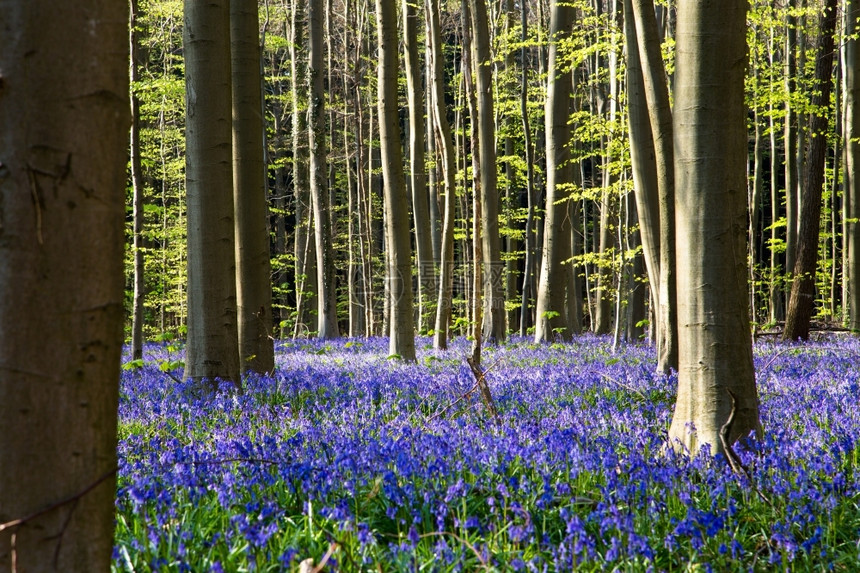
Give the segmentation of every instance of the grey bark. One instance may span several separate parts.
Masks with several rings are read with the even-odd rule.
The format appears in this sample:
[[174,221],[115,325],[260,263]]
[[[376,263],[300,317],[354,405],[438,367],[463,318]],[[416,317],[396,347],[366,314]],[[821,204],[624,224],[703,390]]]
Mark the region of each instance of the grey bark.
[[480,171],[480,188],[482,207],[482,248],[485,259],[482,270],[484,299],[483,306],[483,331],[485,340],[492,343],[504,342],[506,336],[504,286],[502,279],[501,244],[499,229],[499,198],[497,186],[496,143],[492,81],[492,62],[488,15],[485,0],[468,0],[473,23],[473,38],[475,50],[475,85],[477,94]]
[[239,358],[237,316],[232,159],[231,80],[229,0],[215,0],[206,3],[185,0],[184,48],[186,71],[186,179],[188,240],[188,332],[184,378],[214,385],[216,378],[239,383]]
[[679,349],[678,395],[669,435],[673,445],[694,455],[707,444],[712,454],[724,451],[719,431],[733,414],[728,444],[760,429],[757,392],[753,367],[746,270],[746,234],[747,224],[746,183],[747,140],[744,82],[746,62],[746,0],[715,3],[681,0],[678,11],[674,122],[675,150]]
[[846,0],[844,12],[847,16],[845,20],[845,34],[846,38],[844,80],[845,85],[844,118],[844,133],[846,165],[844,170],[845,221],[847,231],[845,239],[845,246],[847,250],[847,264],[845,270],[848,275],[847,285],[848,295],[848,327],[853,331],[860,333],[860,256],[860,180],[858,169],[860,165],[860,108],[860,54],[858,54],[858,40],[852,36],[857,33],[857,16],[858,4],[857,0]]
[[308,142],[310,153],[310,189],[314,215],[314,233],[317,268],[317,303],[318,337],[322,339],[330,339],[339,337],[337,314],[334,255],[328,185],[328,168],[326,130],[324,71],[323,26],[324,22],[323,7],[319,1],[310,1],[308,6]]
[[139,80],[139,71],[142,64],[137,30],[139,13],[138,0],[130,0],[130,80],[132,84],[131,101],[130,158],[131,175],[133,191],[133,246],[134,272],[132,332],[132,358],[139,361],[143,356],[143,327],[144,323],[145,275],[143,230],[144,226],[144,186],[140,138],[140,102],[133,85]]
[[270,247],[269,243],[266,171],[264,156],[265,137],[262,110],[261,62],[258,7],[256,0],[230,0],[231,59],[233,99],[233,184],[234,189],[236,278],[239,349],[242,372],[271,373],[274,369],[274,353],[272,333],[272,299]]
[[445,105],[444,65],[439,10],[439,0],[424,0],[429,25],[430,49],[427,56],[431,63],[428,81],[431,89],[435,143],[441,157],[444,188],[444,214],[441,238],[440,276],[434,333],[434,348],[439,349],[447,348],[453,300],[455,201],[456,185],[455,181],[456,167],[451,131]]
[[390,332],[389,353],[407,361],[415,361],[411,253],[408,208],[408,199],[404,177],[398,113],[397,85],[399,66],[396,6],[390,0],[376,0],[378,40],[378,96],[380,145],[384,182],[384,200],[386,216],[387,247],[386,251],[390,314]]
[[555,2],[552,8],[550,18],[549,69],[546,105],[546,209],[544,219],[543,252],[542,268],[538,285],[535,338],[535,342],[552,341],[558,336],[568,341],[572,335],[572,329],[564,304],[568,295],[567,265],[571,255],[571,222],[568,194],[563,187],[573,182],[569,143],[570,137],[569,120],[571,111],[572,73],[561,61],[561,52],[559,45],[569,37],[574,17],[574,9],[565,3]]
[[418,330],[425,333],[429,328],[431,315],[430,300],[436,294],[433,288],[435,273],[431,233],[429,197],[426,176],[424,135],[425,137],[423,90],[419,57],[418,22],[418,13],[413,0],[404,0],[402,9],[404,30],[404,66],[406,71],[409,125],[410,178],[412,197],[412,207],[415,232],[416,260],[418,271]]
[[[22,0],[0,2],[0,186],[0,444],[0,524],[31,516],[26,523],[0,531],[0,571],[109,571],[111,564],[116,486],[118,385],[123,337],[123,268],[126,170],[129,122],[129,15],[127,2]],[[58,503],[57,509],[38,513]]]
[[676,314],[678,288],[676,284],[675,239],[675,172],[673,168],[674,154],[672,111],[670,107],[667,82],[661,54],[659,37],[652,0],[632,0],[640,60],[643,72],[643,81],[653,137],[659,194],[660,264],[657,319],[658,371],[665,373],[677,368],[679,359],[678,322]]

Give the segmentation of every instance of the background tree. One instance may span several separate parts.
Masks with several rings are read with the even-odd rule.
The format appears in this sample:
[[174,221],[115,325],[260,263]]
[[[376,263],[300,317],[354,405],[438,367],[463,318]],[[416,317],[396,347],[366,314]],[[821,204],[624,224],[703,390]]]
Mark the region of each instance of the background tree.
[[324,339],[339,337],[339,329],[337,321],[336,278],[331,223],[331,209],[328,186],[328,169],[325,119],[324,52],[323,7],[320,2],[310,1],[307,13],[308,21],[308,143],[310,150],[310,186],[313,209],[317,268],[318,336]]
[[719,433],[731,415],[733,420],[727,440],[729,444],[760,429],[758,403],[753,365],[746,277],[746,175],[747,141],[744,96],[744,75],[747,59],[745,28],[747,4],[745,0],[716,3],[681,0],[678,10],[674,116],[678,293],[679,352],[678,397],[668,437],[694,455],[707,444],[712,454],[724,450]]
[[130,79],[132,87],[131,94],[130,164],[133,195],[132,203],[133,215],[133,241],[132,248],[134,260],[134,274],[132,324],[132,358],[139,361],[143,356],[145,297],[144,226],[144,189],[140,134],[141,125],[140,100],[136,92],[137,84],[140,80],[140,69],[143,59],[140,54],[138,25],[139,4],[138,0],[131,0],[130,5]]
[[380,143],[384,179],[387,240],[386,248],[387,268],[386,279],[389,285],[390,309],[391,307],[389,353],[411,362],[415,359],[411,258],[409,233],[408,200],[404,178],[398,112],[397,89],[397,76],[399,67],[396,6],[391,2],[384,0],[376,0],[377,24],[379,47],[378,76],[380,132]]
[[257,0],[230,0],[231,52],[233,123],[233,163],[236,257],[236,278],[239,348],[242,371],[271,372],[274,368],[274,352],[272,334],[272,297],[270,249],[269,245],[266,173],[264,153],[263,105],[261,91],[259,29]]
[[203,3],[192,0],[185,0],[184,48],[186,89],[186,181],[188,220],[188,331],[184,378],[197,382],[221,379],[240,383],[237,317],[232,158],[232,123],[229,0],[215,0]]
[[848,295],[848,325],[851,330],[860,332],[860,266],[860,230],[857,225],[860,221],[860,92],[860,55],[858,51],[857,27],[858,5],[857,0],[846,0],[844,4],[845,32],[846,37],[844,79],[845,86],[844,119],[845,130],[844,134],[846,163],[844,175],[847,230],[845,241],[847,251]]
[[[117,462],[117,421],[119,366],[122,349],[123,295],[123,227],[129,115],[129,60],[128,3],[119,1],[62,3],[30,0],[0,2],[0,67],[2,74],[0,117],[0,230],[0,428],[0,524],[27,517],[25,522],[0,532],[0,571],[108,571],[111,565]],[[63,90],[52,89],[60,81]]]
[[801,208],[800,225],[791,291],[783,336],[784,340],[808,339],[815,293],[815,274],[818,261],[820,220],[823,188],[825,181],[825,165],[828,148],[827,136],[834,53],[834,35],[836,28],[836,0],[827,0],[824,13],[821,17],[819,37],[820,50],[815,67],[816,87],[812,97],[813,108],[809,118],[809,148],[807,154]]
[[571,221],[569,208],[572,173],[569,124],[571,110],[572,74],[562,61],[560,44],[567,38],[573,22],[574,9],[565,2],[555,2],[551,8],[550,25],[549,71],[546,105],[546,127],[547,173],[546,208],[544,222],[542,267],[538,289],[535,341],[552,341],[557,336],[569,341],[573,333],[565,309],[566,299],[570,296],[565,267],[571,257]]

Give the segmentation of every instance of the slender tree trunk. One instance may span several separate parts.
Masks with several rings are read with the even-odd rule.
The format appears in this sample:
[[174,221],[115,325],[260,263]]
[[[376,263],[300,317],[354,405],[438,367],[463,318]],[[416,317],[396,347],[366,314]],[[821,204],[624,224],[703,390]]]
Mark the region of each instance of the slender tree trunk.
[[680,0],[678,14],[674,125],[675,148],[679,349],[678,396],[668,437],[674,445],[694,455],[707,444],[711,453],[724,452],[721,430],[731,417],[727,445],[760,428],[749,318],[745,239],[747,224],[746,187],[747,138],[744,81],[746,61],[746,0],[707,3],[696,0]]
[[455,180],[456,170],[455,157],[445,101],[444,67],[439,8],[439,0],[426,0],[425,7],[427,13],[430,47],[427,56],[430,61],[428,83],[431,89],[432,113],[436,147],[441,158],[444,187],[444,216],[441,237],[441,246],[440,275],[434,332],[434,348],[439,349],[447,348],[453,299],[455,202],[456,185]]
[[404,61],[406,72],[409,119],[410,174],[412,197],[413,217],[415,229],[416,259],[418,270],[418,325],[419,331],[424,332],[429,329],[430,311],[429,304],[431,296],[435,295],[434,282],[435,266],[433,260],[428,191],[426,180],[424,135],[425,137],[423,91],[418,46],[418,14],[414,0],[403,0],[404,48]]
[[521,6],[521,71],[520,94],[520,109],[523,123],[526,169],[526,189],[527,213],[524,233],[525,239],[525,256],[520,309],[520,336],[526,336],[528,329],[532,324],[531,320],[532,314],[530,306],[534,300],[533,292],[535,288],[537,265],[535,261],[536,256],[535,225],[535,205],[537,201],[535,194],[535,154],[532,139],[528,108],[528,69],[526,63],[527,50],[526,46],[528,25],[528,16],[527,3],[523,2]]
[[678,368],[679,352],[677,309],[675,229],[675,171],[673,167],[674,148],[673,137],[673,120],[669,102],[667,82],[663,65],[652,0],[633,0],[634,13],[640,60],[643,72],[643,80],[654,142],[655,157],[659,195],[660,233],[660,259],[658,321],[658,371],[665,373]]
[[799,215],[800,190],[798,157],[801,152],[799,148],[800,131],[798,127],[798,112],[794,109],[793,96],[796,89],[797,65],[796,53],[798,40],[797,27],[798,21],[792,10],[797,6],[797,0],[787,0],[785,49],[786,64],[785,87],[786,91],[784,140],[785,150],[785,178],[786,236],[785,273],[791,273],[794,268],[797,244],[797,238]]
[[185,0],[184,48],[186,71],[186,185],[188,221],[188,327],[187,352],[184,378],[214,387],[216,378],[239,383],[239,358],[237,316],[232,158],[231,84],[229,0],[213,0],[207,3]]
[[572,182],[572,172],[570,162],[570,138],[569,119],[571,111],[572,73],[562,62],[559,45],[569,37],[574,17],[574,9],[565,3],[553,4],[550,19],[549,75],[547,87],[546,112],[546,159],[547,187],[542,268],[539,282],[536,315],[535,342],[551,341],[557,336],[569,340],[573,334],[565,308],[568,286],[565,266],[571,255],[571,223],[566,195],[564,188]]
[[26,518],[24,523],[0,531],[0,571],[110,571],[116,486],[118,385],[123,332],[123,262],[126,172],[129,119],[129,16],[127,3],[84,0],[71,3],[29,0],[4,3],[0,14],[0,68],[3,78],[0,111],[0,227],[3,239],[0,243],[0,436],[0,524]]
[[337,315],[334,252],[332,241],[331,218],[327,180],[328,174],[325,103],[326,96],[323,79],[324,39],[322,6],[319,1],[313,0],[308,4],[308,82],[309,92],[308,115],[308,142],[310,150],[310,188],[314,214],[314,233],[317,265],[318,337],[322,339],[330,339],[339,337]]
[[132,84],[131,103],[130,159],[133,194],[133,240],[134,274],[132,335],[132,356],[135,361],[143,358],[143,328],[144,322],[145,274],[143,236],[144,222],[144,189],[140,139],[140,102],[135,92],[135,85],[139,80],[139,71],[142,64],[137,30],[139,11],[138,0],[130,0],[130,49],[131,53],[130,78]]
[[[625,33],[627,49],[627,102],[632,170],[636,208],[640,231],[639,236],[642,245],[644,262],[649,280],[651,307],[658,305],[660,280],[660,223],[659,192],[654,145],[638,48],[636,29],[633,14],[632,0],[625,0]],[[652,330],[659,327],[655,324]]]
[[272,332],[272,310],[271,263],[269,242],[266,173],[264,157],[265,134],[262,113],[262,90],[260,72],[259,16],[257,0],[230,0],[230,11],[233,99],[233,172],[236,246],[236,278],[239,348],[242,371],[269,373],[274,370],[274,354]]
[[397,83],[399,66],[396,5],[388,0],[376,0],[378,40],[378,95],[380,142],[383,169],[387,240],[387,282],[389,286],[390,324],[389,353],[408,361],[415,361],[411,253],[408,208],[408,199],[404,177],[398,111]]
[[857,0],[846,0],[844,9],[846,26],[845,65],[844,80],[845,84],[844,119],[844,134],[846,163],[844,173],[844,197],[847,233],[844,238],[844,244],[847,251],[847,263],[843,272],[848,274],[847,286],[848,296],[847,323],[849,328],[856,333],[860,332],[860,253],[860,188],[860,174],[857,169],[860,165],[860,111],[860,54],[858,54],[858,41],[854,36],[857,32],[857,11],[860,5]]
[[468,0],[473,24],[473,38],[475,50],[475,83],[477,95],[478,115],[479,149],[472,151],[479,153],[481,168],[480,191],[482,195],[482,237],[484,258],[483,271],[484,315],[483,324],[484,338],[491,343],[504,342],[506,335],[504,293],[499,226],[499,199],[497,185],[496,142],[494,116],[494,105],[492,89],[491,46],[489,30],[489,22],[485,0]]
[[819,31],[820,48],[816,64],[816,88],[812,97],[813,108],[809,120],[809,145],[803,189],[801,211],[802,215],[798,238],[797,251],[785,328],[783,336],[785,340],[808,339],[815,292],[815,276],[818,260],[820,214],[824,180],[824,171],[827,152],[827,134],[834,53],[834,36],[837,17],[837,0],[827,0],[824,14],[821,19]]

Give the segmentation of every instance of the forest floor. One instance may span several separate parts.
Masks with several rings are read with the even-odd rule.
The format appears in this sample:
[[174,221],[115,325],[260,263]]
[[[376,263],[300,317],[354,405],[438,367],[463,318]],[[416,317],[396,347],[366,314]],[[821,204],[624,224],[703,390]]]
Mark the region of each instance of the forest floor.
[[850,570],[857,566],[860,530],[860,341],[835,338],[799,346],[757,341],[754,351],[764,436],[735,447],[751,477],[735,475],[723,457],[677,455],[665,446],[675,397],[676,379],[655,374],[653,348],[633,344],[613,353],[610,339],[586,335],[569,344],[537,345],[519,338],[485,351],[483,362],[498,418],[489,415],[466,360],[470,343],[458,338],[447,352],[434,352],[428,338],[417,339],[418,363],[407,364],[387,358],[387,340],[287,341],[276,344],[276,372],[270,377],[249,376],[242,394],[228,391],[197,401],[169,375],[181,376],[181,346],[171,342],[147,346],[143,362],[125,362],[121,384],[119,447],[120,460],[114,571],[290,571],[305,561],[306,571],[567,571],[612,570],[635,571],[817,569]]

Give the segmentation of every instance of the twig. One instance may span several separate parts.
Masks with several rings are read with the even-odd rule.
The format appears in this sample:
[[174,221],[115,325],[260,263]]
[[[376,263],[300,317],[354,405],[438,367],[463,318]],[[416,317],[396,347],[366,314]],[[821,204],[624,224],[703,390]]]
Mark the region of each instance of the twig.
[[598,374],[606,380],[614,383],[621,387],[637,394],[645,401],[647,402],[648,398],[640,391],[633,387],[621,382],[613,377],[609,376],[604,373],[593,370],[588,371],[588,373]]
[[43,515],[61,507],[77,501],[94,489],[117,472],[118,468],[115,467],[100,477],[94,482],[79,492],[69,497],[54,503],[25,517],[13,520],[0,525],[0,532],[12,528],[18,527]]
[[477,362],[474,357],[467,357],[467,361],[476,379],[476,382],[480,390],[488,410],[495,420],[498,425],[501,425],[502,421],[498,412],[488,385],[485,378],[485,373]]
[[488,563],[472,544],[467,540],[454,533],[446,531],[442,531],[440,532],[431,532],[419,535],[419,537],[444,536],[449,536],[455,539],[464,545],[473,552],[476,557],[481,563],[484,568],[488,570],[490,568]]
[[771,506],[773,505],[769,498],[762,493],[755,483],[750,473],[744,466],[739,457],[733,449],[731,439],[731,433],[736,411],[737,403],[736,398],[732,391],[727,388],[727,392],[731,400],[731,410],[728,418],[725,423],[721,426],[719,433],[719,437],[728,462],[730,466],[735,474],[744,476],[762,500]]

